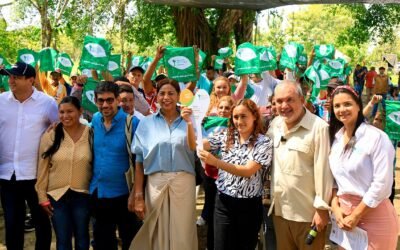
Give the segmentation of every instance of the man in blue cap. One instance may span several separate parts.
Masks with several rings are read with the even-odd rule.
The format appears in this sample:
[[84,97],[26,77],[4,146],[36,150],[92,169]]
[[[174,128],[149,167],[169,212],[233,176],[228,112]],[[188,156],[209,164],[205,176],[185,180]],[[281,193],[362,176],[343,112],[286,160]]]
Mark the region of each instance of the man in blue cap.
[[18,62],[10,68],[5,69],[0,65],[0,74],[9,76],[9,83],[10,91],[0,94],[0,136],[0,173],[1,199],[4,215],[6,234],[6,245],[8,250],[23,250],[24,244],[25,200],[29,205],[35,229],[36,239],[35,250],[50,250],[51,240],[51,229],[50,220],[40,206],[35,188],[39,145],[42,134],[50,124],[58,120],[58,114],[57,105],[54,99],[34,88],[36,74],[35,69],[30,65],[22,62]]

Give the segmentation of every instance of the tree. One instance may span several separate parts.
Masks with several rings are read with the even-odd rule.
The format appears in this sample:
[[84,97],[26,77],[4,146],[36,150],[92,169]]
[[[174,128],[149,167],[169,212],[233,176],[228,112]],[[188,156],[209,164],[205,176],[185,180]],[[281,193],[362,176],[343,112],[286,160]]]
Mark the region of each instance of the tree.
[[346,9],[354,20],[354,24],[341,32],[340,39],[344,43],[357,45],[365,43],[371,40],[373,41],[377,41],[382,44],[395,41],[396,36],[394,32],[399,25],[400,21],[400,4],[373,4],[369,5],[359,4],[342,4],[337,6],[332,7],[332,12],[334,13],[339,9]]
[[128,39],[137,43],[142,48],[150,46],[171,34],[175,34],[176,40],[170,40],[180,46],[189,46],[196,45],[203,50],[209,53],[215,54],[218,49],[229,45],[234,38],[236,44],[251,41],[252,37],[253,26],[255,18],[255,11],[245,10],[223,9],[207,9],[184,7],[173,7],[149,4],[140,0],[136,2],[137,10],[137,14],[133,22],[134,24],[129,34]]

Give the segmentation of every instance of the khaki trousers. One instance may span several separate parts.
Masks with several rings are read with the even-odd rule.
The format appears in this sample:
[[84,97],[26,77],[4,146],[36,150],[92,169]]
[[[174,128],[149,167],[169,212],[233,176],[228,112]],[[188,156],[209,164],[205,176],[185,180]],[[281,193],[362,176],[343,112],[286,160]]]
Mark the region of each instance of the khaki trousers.
[[318,232],[317,236],[311,245],[307,245],[305,242],[307,236],[311,228],[311,222],[300,222],[290,221],[285,219],[280,216],[273,215],[273,220],[276,237],[277,245],[277,250],[323,250],[325,245],[325,241],[326,227],[322,232]]
[[143,225],[132,242],[130,250],[198,250],[195,207],[196,203],[195,196],[195,176],[185,172],[177,172],[175,173],[156,173],[149,176],[147,180],[145,202],[146,200],[146,217]]

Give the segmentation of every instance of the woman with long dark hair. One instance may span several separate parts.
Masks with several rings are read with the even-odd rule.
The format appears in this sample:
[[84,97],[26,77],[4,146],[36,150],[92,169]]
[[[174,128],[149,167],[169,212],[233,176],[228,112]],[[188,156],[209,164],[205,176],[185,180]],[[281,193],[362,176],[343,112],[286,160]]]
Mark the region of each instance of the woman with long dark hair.
[[[214,246],[216,250],[253,249],[256,247],[258,236],[262,220],[263,209],[262,204],[263,182],[263,176],[266,170],[271,167],[272,157],[272,140],[268,137],[264,135],[264,129],[262,123],[262,119],[258,108],[254,102],[250,100],[242,100],[233,109],[228,129],[216,134],[209,138],[204,140],[204,150],[199,150],[198,154],[200,159],[207,164],[215,166],[218,170],[218,176],[216,182],[218,192],[217,193],[214,216]],[[220,160],[209,152],[210,151],[220,151]],[[191,140],[194,140],[194,133],[191,133]]]
[[75,243],[75,249],[84,250],[89,249],[89,187],[92,171],[91,163],[92,159],[90,132],[90,128],[80,123],[79,119],[82,113],[82,109],[79,100],[75,97],[69,96],[62,99],[59,105],[59,116],[60,122],[53,131],[44,134],[41,140],[39,154],[39,163],[37,175],[37,182],[35,187],[37,191],[40,204],[44,210],[51,218],[56,235],[56,244],[58,250],[64,250],[72,249],[72,238],[74,235]]
[[356,91],[348,86],[339,86],[334,91],[332,95],[331,117],[329,131],[330,129],[331,152],[329,158],[330,166],[337,185],[333,192],[333,196],[331,204],[332,210],[339,228],[350,231],[357,227],[364,229],[368,236],[368,249],[377,249],[388,250],[397,249],[398,221],[396,212],[388,198],[391,193],[393,178],[393,161],[395,152],[390,140],[384,132],[366,123],[362,111],[363,111],[361,99]]

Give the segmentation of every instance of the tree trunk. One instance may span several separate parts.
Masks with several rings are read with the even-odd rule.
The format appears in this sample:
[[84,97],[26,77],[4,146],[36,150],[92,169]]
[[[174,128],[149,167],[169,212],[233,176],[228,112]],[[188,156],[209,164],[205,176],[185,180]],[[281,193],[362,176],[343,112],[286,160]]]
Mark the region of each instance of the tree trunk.
[[44,13],[40,12],[41,18],[41,28],[42,28],[41,32],[42,44],[42,48],[49,47],[50,47],[51,43],[52,35],[52,28],[49,20],[46,13],[47,13],[47,11]]
[[182,7],[173,7],[172,10],[174,17],[176,30],[176,34],[177,40],[180,46],[190,46],[197,45],[197,47],[209,53],[214,50],[212,43],[212,39],[211,34],[210,27],[205,16],[203,9],[196,8]]
[[229,45],[231,38],[232,33],[233,35],[233,29],[235,25],[239,20],[241,16],[243,11],[242,10],[228,9],[227,10],[223,10],[218,20],[216,28],[217,32],[216,31],[218,41],[217,46],[219,48],[225,47]]
[[236,46],[237,46],[245,42],[252,42],[253,27],[255,19],[256,14],[255,11],[251,10],[243,10],[242,14],[236,23],[234,29],[235,38]]

